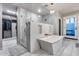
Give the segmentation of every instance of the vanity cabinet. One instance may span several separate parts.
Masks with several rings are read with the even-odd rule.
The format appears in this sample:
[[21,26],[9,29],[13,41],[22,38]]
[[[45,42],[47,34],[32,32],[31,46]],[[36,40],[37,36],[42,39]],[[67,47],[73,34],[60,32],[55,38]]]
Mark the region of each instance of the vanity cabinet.
[[45,51],[51,55],[56,55],[60,52],[63,47],[63,43],[62,42],[64,38],[63,36],[57,36],[54,35],[46,37],[42,38],[39,38],[38,40],[40,45],[40,49],[44,50]]

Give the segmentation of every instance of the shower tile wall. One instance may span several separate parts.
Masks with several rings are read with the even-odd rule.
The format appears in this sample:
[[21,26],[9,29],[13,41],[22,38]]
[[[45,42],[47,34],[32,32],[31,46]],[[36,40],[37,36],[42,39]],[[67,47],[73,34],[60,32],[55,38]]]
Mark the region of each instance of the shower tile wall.
[[27,26],[26,28],[26,22],[30,21],[37,22],[41,22],[39,21],[43,18],[42,17],[38,17],[38,15],[33,13],[21,8],[19,8],[17,9],[18,15],[18,21],[17,19],[18,23],[18,40],[19,38],[18,43],[20,43],[26,48],[27,48],[27,44],[26,41],[27,43],[26,36],[26,30]]

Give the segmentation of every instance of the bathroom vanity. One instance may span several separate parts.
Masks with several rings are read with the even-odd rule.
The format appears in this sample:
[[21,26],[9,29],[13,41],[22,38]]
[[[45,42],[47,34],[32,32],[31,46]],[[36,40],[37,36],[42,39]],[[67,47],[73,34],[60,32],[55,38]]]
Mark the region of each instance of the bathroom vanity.
[[59,36],[51,35],[53,36],[48,36],[40,38],[38,40],[40,47],[40,49],[42,49],[52,55],[54,55],[58,53],[58,50],[59,52],[62,48],[62,42],[64,38],[63,36]]

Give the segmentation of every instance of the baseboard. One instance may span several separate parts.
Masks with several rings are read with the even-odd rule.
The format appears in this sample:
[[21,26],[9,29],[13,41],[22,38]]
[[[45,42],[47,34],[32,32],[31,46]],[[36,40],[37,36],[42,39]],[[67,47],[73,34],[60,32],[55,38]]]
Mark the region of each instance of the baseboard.
[[65,37],[65,39],[77,40],[79,39],[75,38]]

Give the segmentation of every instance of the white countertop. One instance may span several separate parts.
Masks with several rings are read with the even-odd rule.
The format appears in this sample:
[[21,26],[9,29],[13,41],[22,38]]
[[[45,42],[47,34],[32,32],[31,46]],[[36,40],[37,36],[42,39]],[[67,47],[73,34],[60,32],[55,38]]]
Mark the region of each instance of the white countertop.
[[62,36],[50,35],[52,36],[41,37],[43,38],[38,38],[38,40],[45,41],[45,42],[54,43],[61,39],[65,38]]

